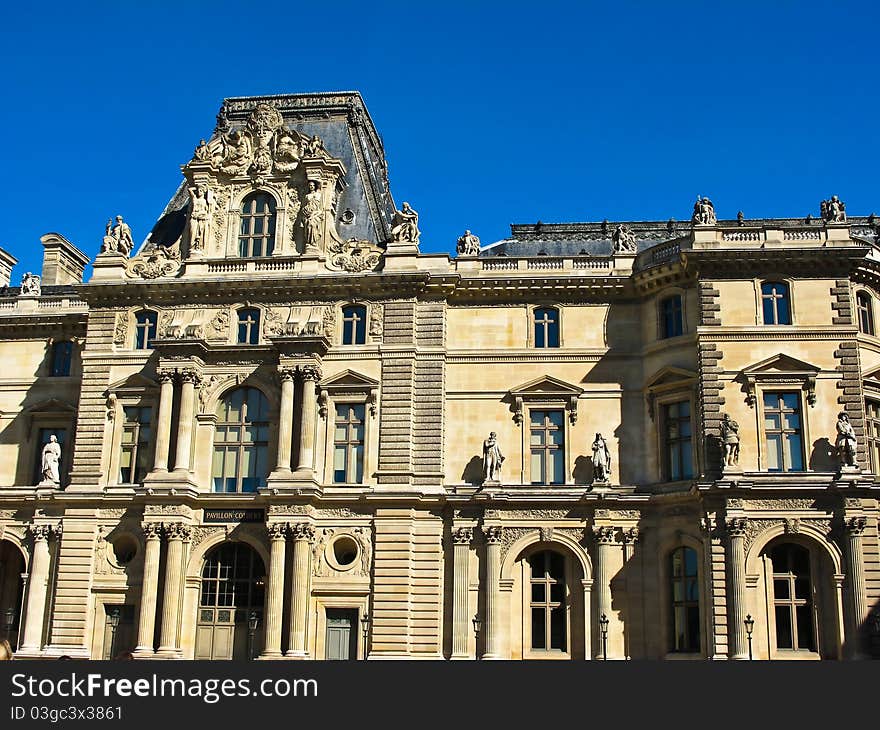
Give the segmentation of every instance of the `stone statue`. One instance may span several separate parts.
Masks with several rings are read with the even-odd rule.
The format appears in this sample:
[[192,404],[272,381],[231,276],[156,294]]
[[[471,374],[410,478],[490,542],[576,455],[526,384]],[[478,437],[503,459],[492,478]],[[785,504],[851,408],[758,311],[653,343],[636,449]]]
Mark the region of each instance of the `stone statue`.
[[207,143],[204,139],[201,139],[198,146],[194,149],[194,155],[193,159],[197,161],[208,161],[210,157],[210,154]]
[[694,206],[692,222],[697,225],[713,225],[717,223],[714,205],[708,197],[702,197],[698,196]]
[[846,412],[839,412],[836,427],[837,433],[836,444],[842,466],[852,467],[856,466],[856,450],[857,444],[856,435]]
[[28,272],[23,275],[20,288],[20,295],[37,296],[41,296],[41,276]]
[[744,226],[745,224],[744,213],[740,210],[737,214],[737,222],[738,226]]
[[314,135],[306,144],[306,156],[313,157],[324,156],[326,153],[322,139],[318,135]]
[[116,215],[116,224],[112,226],[112,221],[108,220],[103,240],[102,253],[119,253],[127,257],[130,255],[134,248],[134,244],[130,227],[124,221],[122,216]]
[[502,454],[498,445],[496,432],[491,432],[488,437],[483,443],[484,481],[489,482],[496,482],[500,481],[500,474],[501,466],[505,458]]
[[190,251],[201,251],[204,247],[211,206],[213,202],[213,193],[208,186],[198,183],[189,189],[191,201],[190,222]]
[[612,236],[613,250],[614,254],[625,253],[637,253],[637,246],[635,236],[631,228],[627,224],[622,224],[617,226]]
[[611,456],[606,442],[600,432],[596,434],[595,439],[592,445],[593,482],[609,482],[611,471]]
[[278,140],[275,146],[275,168],[281,172],[290,172],[296,168],[300,159],[300,147],[298,142],[290,132],[282,130],[279,135]]
[[52,434],[49,441],[44,447],[42,451],[41,462],[41,467],[42,479],[44,483],[51,483],[58,484],[60,481],[59,468],[61,457],[61,447],[57,440],[56,434]]
[[393,241],[398,242],[418,243],[420,234],[418,227],[418,213],[410,206],[408,202],[403,202],[401,210],[396,211],[395,215],[392,221],[392,228],[391,233]]
[[841,201],[837,195],[833,195],[830,200],[824,200],[820,202],[820,207],[822,218],[827,222],[837,223],[840,222],[846,222],[845,204]]
[[729,414],[725,413],[722,415],[721,428],[721,440],[723,449],[722,466],[737,466],[738,464],[740,447],[739,426],[737,422],[730,418]]
[[246,171],[250,165],[252,157],[252,145],[248,135],[244,134],[240,131],[235,131],[223,140],[224,155],[220,167],[223,172],[229,174],[240,174]]
[[323,221],[324,217],[323,200],[319,184],[316,180],[308,180],[308,189],[302,209],[302,213],[304,232],[304,239],[306,248],[319,248],[323,242]]
[[478,256],[480,249],[480,239],[469,230],[465,230],[464,234],[457,239],[457,252],[459,255],[470,256]]

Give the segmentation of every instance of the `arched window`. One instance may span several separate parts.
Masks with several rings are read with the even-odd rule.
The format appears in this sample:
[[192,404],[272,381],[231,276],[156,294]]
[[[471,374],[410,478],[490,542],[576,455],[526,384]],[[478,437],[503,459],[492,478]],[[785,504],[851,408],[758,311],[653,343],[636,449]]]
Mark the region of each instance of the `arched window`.
[[536,348],[558,348],[560,345],[559,326],[559,313],[557,309],[552,307],[534,309],[534,343]]
[[771,549],[769,555],[772,566],[772,601],[775,625],[776,648],[782,650],[805,651],[816,651],[816,638],[812,592],[812,582],[809,550],[803,546],[791,543],[782,543]]
[[541,651],[568,651],[566,608],[565,559],[562,554],[552,551],[542,551],[534,554],[528,559],[530,570],[530,607],[531,649]]
[[68,340],[53,342],[52,349],[51,377],[62,377],[69,376],[71,372],[71,364],[73,348],[73,343]]
[[274,198],[270,194],[263,192],[257,192],[249,195],[243,200],[240,216],[239,255],[243,257],[253,257],[268,256],[272,254],[274,249],[276,218],[276,210]]
[[259,343],[260,325],[260,311],[255,308],[246,308],[238,310],[238,331],[237,340],[238,344],[248,344],[255,345]]
[[253,492],[266,485],[268,454],[269,408],[267,399],[260,390],[250,387],[242,387],[234,390],[220,401],[216,410],[217,421],[214,440],[214,450],[212,472],[214,491],[227,493],[240,492]]
[[142,310],[135,315],[135,349],[142,350],[153,349],[153,342],[156,338],[157,332],[157,312],[146,310]]
[[688,547],[679,547],[671,552],[669,566],[671,610],[670,620],[670,651],[674,652],[697,653],[701,651],[698,570],[697,552],[693,549]]
[[874,335],[873,309],[872,298],[866,291],[861,291],[856,295],[857,302],[858,322],[859,330],[865,334]]
[[763,316],[763,323],[770,325],[791,325],[790,299],[788,283],[780,282],[762,282],[761,287],[761,293]]
[[667,338],[679,336],[683,334],[683,320],[682,299],[681,295],[676,294],[665,298],[660,302],[661,334],[661,338]]
[[342,308],[343,320],[343,326],[342,343],[348,345],[366,344],[366,322],[367,314],[366,307],[362,305],[349,305]]

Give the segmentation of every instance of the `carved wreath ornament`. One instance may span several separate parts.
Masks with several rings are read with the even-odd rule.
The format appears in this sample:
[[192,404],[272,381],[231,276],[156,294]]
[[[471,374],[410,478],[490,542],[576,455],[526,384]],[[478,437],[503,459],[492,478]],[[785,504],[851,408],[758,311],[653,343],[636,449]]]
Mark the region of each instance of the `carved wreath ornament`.
[[335,269],[353,273],[375,270],[381,261],[382,251],[375,245],[367,241],[360,241],[356,238],[331,244],[329,248],[329,267]]

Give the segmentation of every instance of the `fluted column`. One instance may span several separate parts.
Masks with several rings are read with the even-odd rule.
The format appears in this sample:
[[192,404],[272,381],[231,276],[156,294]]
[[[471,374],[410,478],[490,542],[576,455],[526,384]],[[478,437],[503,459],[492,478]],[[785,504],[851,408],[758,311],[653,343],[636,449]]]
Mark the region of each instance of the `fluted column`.
[[493,659],[500,658],[501,624],[500,599],[501,544],[503,532],[503,528],[499,526],[483,527],[486,544],[486,584],[484,605],[485,609],[484,629],[485,633],[483,659]]
[[30,570],[28,595],[23,639],[20,650],[31,651],[39,651],[42,647],[43,626],[44,622],[50,560],[48,541],[52,530],[48,525],[33,525],[28,528],[33,541]]
[[188,369],[180,372],[181,386],[181,393],[175,463],[175,471],[189,471],[194,416],[195,394],[195,387],[199,380],[198,374],[194,370]]
[[299,446],[299,462],[296,470],[304,475],[313,476],[315,431],[317,403],[315,384],[321,377],[321,369],[316,365],[300,366],[299,371],[302,383],[301,427]]
[[265,636],[264,649],[262,654],[263,658],[274,658],[282,656],[281,643],[284,585],[285,574],[284,570],[287,528],[287,523],[272,523],[267,526],[270,540],[270,558],[268,582],[267,609],[265,621]]
[[277,455],[277,471],[289,472],[291,468],[291,453],[294,395],[294,371],[289,368],[279,368],[279,377],[281,384],[281,399],[279,415]]
[[154,461],[154,470],[161,471],[167,471],[168,467],[174,390],[174,372],[170,370],[160,370],[157,374],[160,384],[160,396],[158,414],[156,426],[156,443]]
[[[609,526],[597,526],[592,529],[597,546],[595,572],[596,602],[597,606],[596,615],[598,620],[604,615],[608,621],[607,653],[610,659],[612,652],[610,639],[612,625],[616,625],[612,609],[612,596],[610,583],[612,570],[611,565],[613,552],[615,547],[616,528]],[[600,631],[594,650],[594,657],[602,660],[606,652]]]
[[183,541],[189,537],[190,528],[182,523],[172,523],[165,526],[168,544],[166,563],[162,618],[159,653],[168,656],[179,656],[179,649],[177,640],[179,611],[180,605],[183,552]]
[[862,629],[862,624],[868,617],[868,611],[862,543],[862,535],[867,525],[867,520],[864,516],[849,518],[845,523],[845,528],[847,539],[847,552],[846,556],[848,573],[847,582],[852,612],[852,616],[850,624],[850,637],[847,642],[853,647],[852,654],[853,658],[861,659],[865,658],[864,645],[864,633]]
[[747,524],[746,518],[734,518],[727,520],[727,561],[729,588],[727,595],[728,601],[728,616],[730,624],[728,628],[729,642],[729,659],[748,659],[747,635],[744,622],[746,615],[746,579],[744,541]]
[[291,525],[290,532],[293,539],[293,578],[292,582],[289,632],[290,636],[290,646],[286,654],[287,656],[302,657],[308,657],[306,636],[312,565],[311,564],[311,545],[314,539],[314,529],[308,522]]
[[137,646],[135,653],[145,655],[154,655],[155,616],[157,603],[160,550],[161,526],[156,523],[145,523],[143,527],[146,542],[142,583]]
[[468,599],[470,547],[473,537],[473,528],[463,527],[452,531],[453,551],[453,572],[454,588],[453,592],[452,643],[452,659],[459,659],[469,658],[468,643],[470,628],[470,618],[468,614],[469,599]]
[[[630,659],[632,654],[633,628],[637,622],[633,620],[633,606],[637,604],[633,597],[635,580],[631,583],[628,578],[625,587],[625,614],[629,619],[623,628],[624,632],[624,655],[626,659]],[[639,540],[640,533],[637,527],[622,530],[624,575],[638,574],[628,562],[634,557],[635,547]]]

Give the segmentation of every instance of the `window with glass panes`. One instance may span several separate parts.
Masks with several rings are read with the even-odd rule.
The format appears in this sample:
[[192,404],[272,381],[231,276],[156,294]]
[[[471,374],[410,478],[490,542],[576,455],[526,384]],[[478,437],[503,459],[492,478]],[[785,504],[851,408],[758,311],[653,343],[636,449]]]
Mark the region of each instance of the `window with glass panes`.
[[859,330],[865,334],[874,335],[873,308],[871,296],[866,292],[862,291],[857,294],[857,306]]
[[564,414],[563,410],[531,410],[530,417],[531,484],[561,484],[565,483]]
[[367,316],[366,307],[361,305],[351,305],[342,308],[342,315],[343,329],[342,340],[343,344],[349,345],[358,344],[365,344],[366,340],[366,318]]
[[217,421],[215,429],[212,475],[214,492],[253,492],[266,485],[269,432],[269,412],[268,401],[259,389],[243,386],[233,391],[220,401],[216,411]]
[[769,553],[772,566],[773,600],[777,649],[808,651],[816,651],[816,646],[812,594],[810,555],[808,548],[795,544],[788,543],[775,546]]
[[260,311],[254,308],[238,309],[238,333],[237,340],[238,344],[248,344],[255,345],[259,343],[260,320]]
[[682,299],[680,295],[673,295],[662,300],[661,305],[661,329],[663,338],[667,338],[679,336],[683,334],[683,324]]
[[202,572],[200,596],[200,608],[223,608],[240,609],[242,613],[233,617],[236,622],[247,621],[247,609],[252,609],[262,612],[264,604],[265,570],[263,563],[258,554],[247,544],[240,542],[231,542],[221,544],[208,553]]
[[52,377],[64,377],[70,375],[73,346],[71,341],[67,340],[53,343],[52,348],[52,362],[51,373]]
[[773,325],[786,325],[791,324],[791,319],[789,295],[789,288],[787,284],[782,282],[764,282],[761,286],[761,295],[763,315],[763,323]]
[[766,392],[763,397],[764,423],[764,433],[766,449],[767,469],[771,471],[780,471],[791,472],[804,470],[803,438],[802,432],[800,396],[797,392]]
[[152,438],[151,428],[152,408],[137,406],[124,406],[124,419],[121,444],[119,484],[133,484],[140,483],[151,467],[150,460],[150,450]]
[[690,401],[682,401],[664,405],[662,409],[662,420],[664,431],[665,455],[665,479],[672,481],[693,478],[693,451]]
[[560,346],[559,333],[559,313],[557,309],[551,307],[547,308],[539,308],[534,310],[534,342],[536,348],[557,348]]
[[153,342],[156,338],[157,330],[157,312],[144,310],[139,312],[135,316],[135,349],[144,350],[153,348]]
[[335,483],[343,483],[358,484],[363,482],[364,460],[365,404],[336,404],[335,409],[334,454],[334,475],[333,479]]
[[679,547],[670,554],[671,608],[671,652],[681,652],[696,653],[700,651],[700,624],[697,553],[694,549],[687,547]]
[[532,650],[557,651],[567,651],[565,560],[564,556],[553,551],[543,551],[534,554],[529,558],[530,578],[530,596],[531,646]]
[[243,201],[240,214],[239,255],[243,257],[258,257],[272,255],[274,248],[276,217],[275,199],[267,193],[255,193],[250,195]]
[[880,473],[880,402],[873,400],[866,400],[865,404],[866,410],[866,423],[867,443],[871,468],[874,474]]

